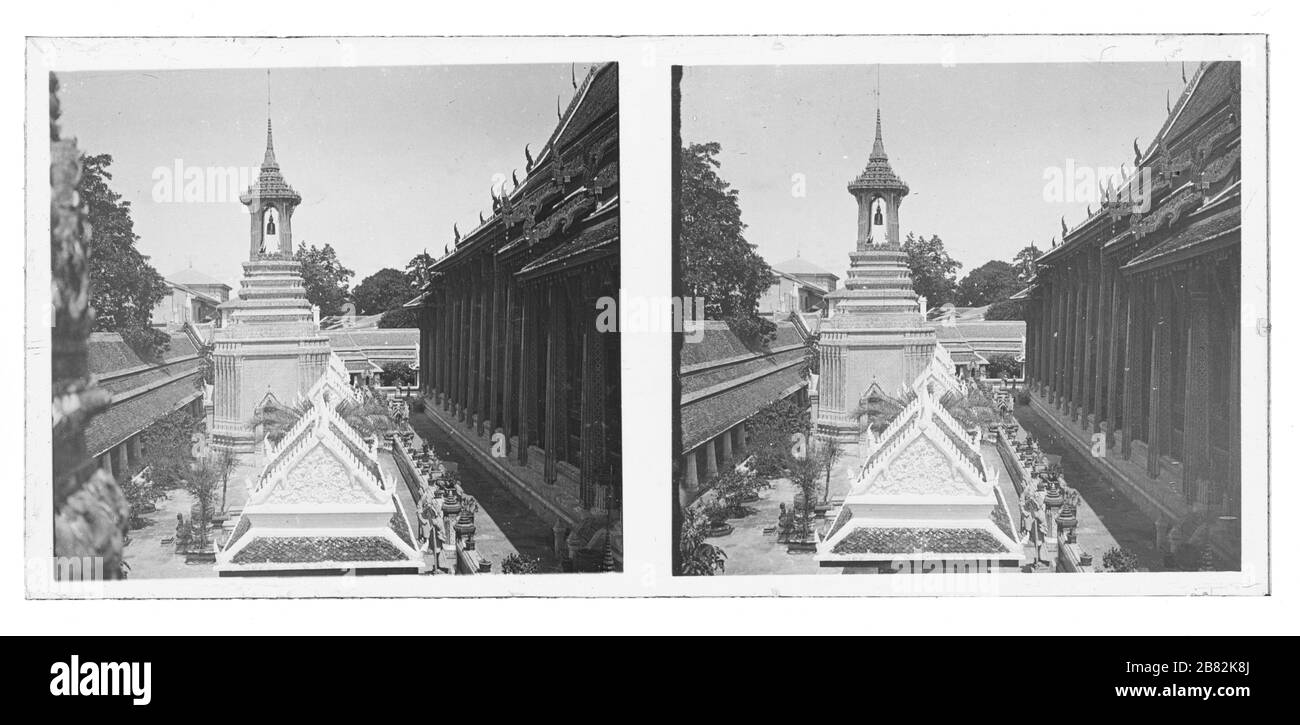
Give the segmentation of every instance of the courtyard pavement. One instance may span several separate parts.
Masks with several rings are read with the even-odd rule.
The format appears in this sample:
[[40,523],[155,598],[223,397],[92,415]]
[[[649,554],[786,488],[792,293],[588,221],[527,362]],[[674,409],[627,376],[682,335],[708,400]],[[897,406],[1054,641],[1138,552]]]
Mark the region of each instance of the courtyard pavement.
[[[841,569],[818,567],[811,552],[789,553],[786,545],[777,543],[776,534],[763,531],[777,526],[780,504],[792,507],[796,489],[790,481],[784,478],[771,480],[772,487],[760,493],[760,500],[748,505],[754,512],[742,518],[727,520],[735,529],[726,536],[709,538],[709,542],[722,548],[727,554],[725,575],[840,574]],[[1146,567],[1155,565],[1153,548],[1142,551],[1142,535],[1151,524],[1118,504],[1098,482],[1086,478],[1078,467],[1063,460],[1067,482],[1080,490],[1078,542],[1095,557],[1095,566],[1099,569],[1102,555],[1109,549],[1121,545],[1136,550]],[[994,443],[981,443],[981,452],[990,471],[997,470],[999,489],[1010,507],[1013,526],[1019,531],[1019,495]],[[833,469],[830,488],[830,500],[843,500],[861,463],[855,445],[848,448]],[[817,530],[825,532],[837,511],[833,510],[816,523]],[[1112,532],[1111,526],[1122,527],[1119,538]],[[1099,507],[1093,507],[1096,499],[1101,499]],[[1052,568],[1043,568],[1039,572],[1051,572]]]

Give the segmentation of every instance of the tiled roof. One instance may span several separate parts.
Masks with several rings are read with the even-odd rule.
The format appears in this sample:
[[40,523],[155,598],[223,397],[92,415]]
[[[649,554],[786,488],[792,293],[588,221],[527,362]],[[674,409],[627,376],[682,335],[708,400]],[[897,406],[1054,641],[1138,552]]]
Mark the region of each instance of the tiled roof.
[[1227,212],[1196,222],[1136,257],[1126,265],[1123,269],[1134,269],[1170,259],[1179,253],[1189,251],[1199,246],[1206,245],[1218,240],[1229,240],[1231,234],[1240,230],[1240,206],[1235,206]]
[[683,342],[680,358],[682,399],[681,403],[682,451],[688,452],[736,424],[747,419],[759,410],[806,384],[803,362],[806,348],[798,331],[791,322],[778,322],[775,337],[764,346],[748,344],[733,332],[724,322],[702,322],[702,334],[697,342]]
[[161,363],[151,364],[142,359],[115,333],[93,333],[89,341],[89,368],[101,387],[113,395],[109,407],[91,418],[86,428],[87,452],[93,456],[101,454],[201,395],[197,380],[201,362],[194,344],[183,331],[170,335],[170,349],[163,354]]
[[278,537],[261,536],[253,540],[234,555],[231,560],[234,564],[353,562],[405,561],[409,558],[387,539],[377,536],[346,537],[338,536],[307,537],[303,536]]
[[409,546],[414,547],[406,520],[399,511],[395,511],[390,519],[389,524],[390,529],[405,543]]
[[965,321],[957,320],[956,327],[968,341],[979,341],[983,342],[999,340],[1018,343],[1022,342],[1025,335],[1026,325],[1024,321]]
[[90,374],[98,379],[121,374],[143,367],[154,367],[196,356],[198,352],[189,336],[181,330],[169,334],[169,345],[159,361],[145,361],[126,343],[118,333],[106,332],[92,333],[88,341],[88,365]]
[[1235,62],[1215,62],[1207,65],[1200,69],[1190,93],[1182,102],[1181,107],[1175,109],[1172,122],[1164,135],[1168,138],[1174,139],[1230,98],[1233,82],[1240,77],[1240,64]]
[[618,112],[618,71],[616,63],[606,63],[595,69],[588,85],[580,97],[576,96],[572,102],[577,104],[569,110],[557,133],[554,143],[555,148],[562,149],[574,140],[581,137],[590,127],[610,114]]
[[230,548],[251,528],[251,523],[247,516],[241,516],[231,536],[224,546],[225,550]]
[[110,405],[107,410],[96,415],[86,427],[86,451],[92,456],[97,456],[150,426],[171,412],[202,394],[196,384],[196,372],[126,400]]
[[990,533],[981,529],[971,528],[937,528],[863,527],[851,532],[835,545],[832,552],[836,554],[907,554],[916,552],[946,554],[997,554],[1012,553]]
[[735,334],[726,323],[715,321],[702,321],[701,326],[701,335],[697,341],[684,341],[679,361],[684,372],[696,366],[718,363],[751,355],[763,353],[768,350],[801,344],[803,341],[792,323],[784,321],[776,322],[776,334],[763,348],[748,343]]
[[419,330],[414,328],[377,328],[373,329],[345,329],[325,330],[321,333],[330,339],[331,348],[335,350],[352,349],[373,349],[377,348],[418,346],[420,335]]
[[759,378],[723,392],[683,406],[681,413],[682,441],[682,452],[687,452],[752,416],[763,408],[806,384],[799,367],[793,367],[765,377]]
[[579,236],[553,249],[521,268],[518,274],[522,276],[534,276],[538,273],[551,267],[562,266],[564,262],[573,261],[592,253],[601,252],[616,253],[619,239],[619,220],[616,216],[587,229],[583,230]]
[[1008,536],[1013,541],[1020,540],[1014,530],[1013,525],[1006,508],[1004,499],[1000,490],[996,487],[993,488],[998,503],[993,507],[990,513],[990,518],[996,526]]
[[832,537],[847,524],[853,519],[853,512],[851,508],[847,506],[843,506],[838,514],[834,523],[826,538],[828,539]]

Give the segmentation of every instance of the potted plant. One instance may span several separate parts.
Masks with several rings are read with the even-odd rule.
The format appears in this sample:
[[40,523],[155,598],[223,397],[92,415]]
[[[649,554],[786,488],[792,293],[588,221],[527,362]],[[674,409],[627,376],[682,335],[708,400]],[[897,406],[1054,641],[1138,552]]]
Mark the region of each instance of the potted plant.
[[726,554],[723,549],[706,541],[706,516],[697,508],[686,509],[679,535],[679,550],[681,557],[681,574],[691,576],[709,576],[725,571]]
[[714,499],[705,506],[703,511],[707,524],[704,535],[708,537],[715,537],[726,536],[734,531],[734,527],[726,522],[729,508],[725,502]]

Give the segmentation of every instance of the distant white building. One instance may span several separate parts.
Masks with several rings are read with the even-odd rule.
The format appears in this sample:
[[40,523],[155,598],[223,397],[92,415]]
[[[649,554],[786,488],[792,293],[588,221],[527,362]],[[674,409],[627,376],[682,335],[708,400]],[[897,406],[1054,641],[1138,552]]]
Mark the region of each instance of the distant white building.
[[169,288],[169,294],[160,301],[152,313],[151,322],[154,327],[178,329],[188,323],[197,325],[219,319],[218,306],[229,299],[231,287],[196,270],[189,268],[163,277]]
[[771,286],[759,300],[758,314],[785,318],[791,313],[823,312],[826,308],[825,298],[837,288],[839,277],[797,257],[772,266],[774,274]]

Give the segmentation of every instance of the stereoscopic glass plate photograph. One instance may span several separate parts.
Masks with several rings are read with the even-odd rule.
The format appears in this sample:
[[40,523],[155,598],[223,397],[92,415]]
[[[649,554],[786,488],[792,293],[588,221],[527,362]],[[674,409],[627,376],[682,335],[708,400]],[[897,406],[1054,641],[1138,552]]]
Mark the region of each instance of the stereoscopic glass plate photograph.
[[1270,593],[1268,118],[1264,36],[883,36],[459,38],[32,38],[28,40],[25,571],[28,598],[495,597],[810,597],[1189,594],[1258,595]]
[[[1184,573],[1243,571],[1242,336],[1253,337],[1257,321],[1243,316],[1243,246],[1263,250],[1262,228],[1246,234],[1241,209],[1259,178],[1243,176],[1242,62],[1198,59],[1133,62],[689,66],[676,68],[676,291],[704,316],[675,345],[677,395],[674,459],[675,573],[685,575]],[[1265,480],[1249,480],[1258,534],[1267,530],[1260,508]],[[1262,374],[1256,357],[1243,374]]]

